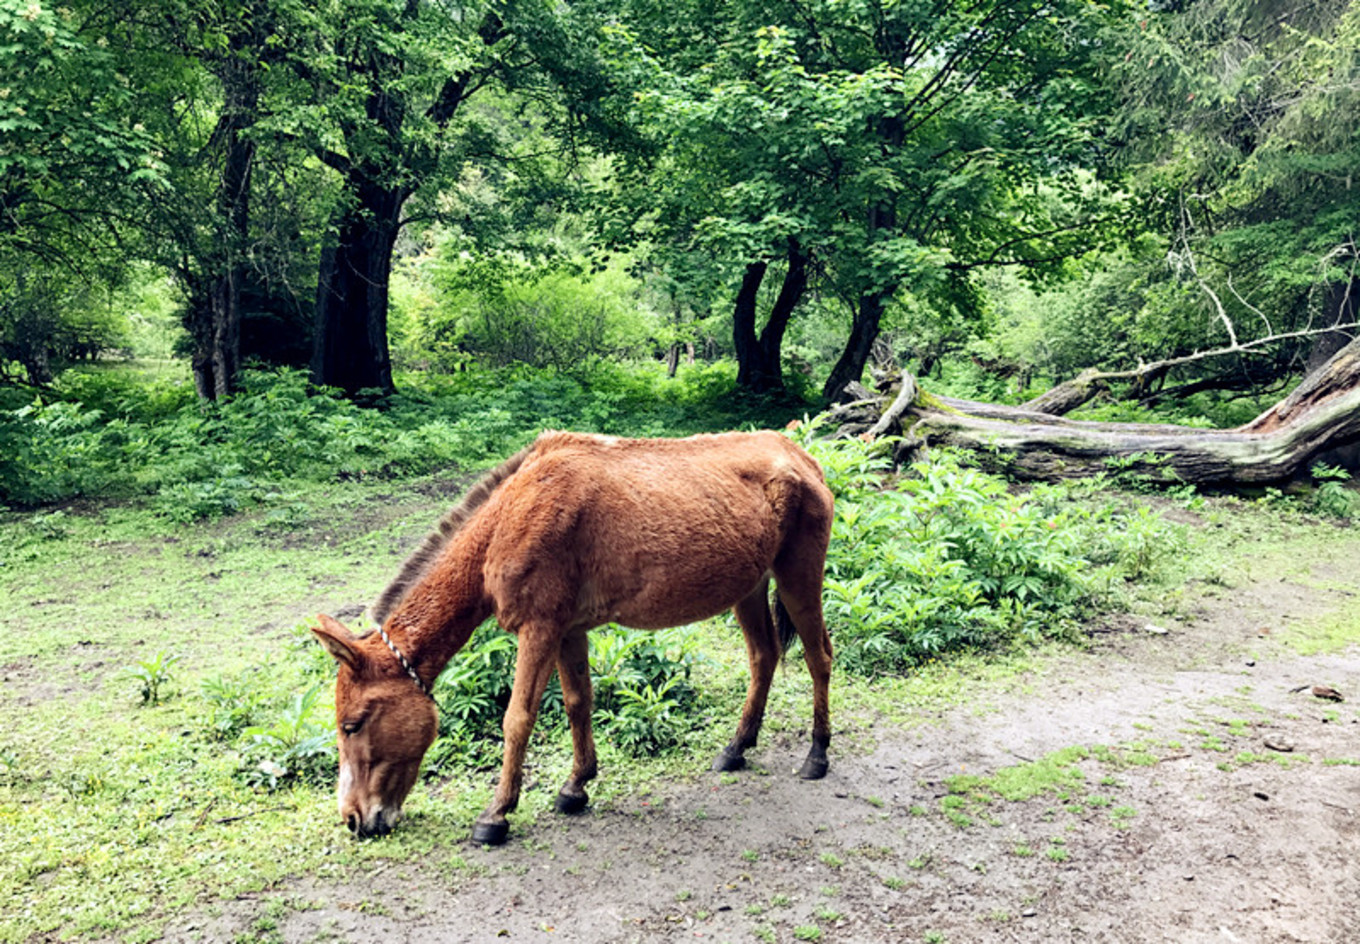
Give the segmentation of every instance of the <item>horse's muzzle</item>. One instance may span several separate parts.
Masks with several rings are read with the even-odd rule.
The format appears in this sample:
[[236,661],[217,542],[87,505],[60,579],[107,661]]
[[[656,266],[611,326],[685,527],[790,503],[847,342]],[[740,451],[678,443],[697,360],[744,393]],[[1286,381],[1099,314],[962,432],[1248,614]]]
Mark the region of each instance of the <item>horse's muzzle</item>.
[[350,812],[346,817],[346,825],[356,839],[361,839],[385,835],[391,832],[400,816],[400,811],[390,811],[380,808],[367,818],[361,817],[358,812]]

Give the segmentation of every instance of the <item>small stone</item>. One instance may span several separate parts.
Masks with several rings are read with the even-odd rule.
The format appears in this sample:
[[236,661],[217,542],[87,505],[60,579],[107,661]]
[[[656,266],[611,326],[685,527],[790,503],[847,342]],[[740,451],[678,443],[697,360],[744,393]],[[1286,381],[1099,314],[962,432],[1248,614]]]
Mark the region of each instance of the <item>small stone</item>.
[[1023,917],[1035,917],[1037,914],[1037,912],[1033,907],[1022,910],[1021,915]]
[[1146,624],[1144,627],[1144,631],[1151,634],[1160,635],[1166,635],[1170,632],[1165,628],[1152,624]]
[[1295,748],[1294,743],[1288,738],[1281,736],[1274,736],[1272,737],[1266,737],[1263,741],[1264,746],[1269,749],[1280,752],[1292,752]]

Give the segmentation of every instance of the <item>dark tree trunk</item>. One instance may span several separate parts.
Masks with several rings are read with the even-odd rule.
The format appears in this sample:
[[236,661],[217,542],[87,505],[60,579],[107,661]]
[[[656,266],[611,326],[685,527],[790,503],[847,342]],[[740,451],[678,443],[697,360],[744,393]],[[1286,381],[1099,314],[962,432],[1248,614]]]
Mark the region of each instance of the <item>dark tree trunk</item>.
[[832,370],[823,388],[823,395],[828,401],[837,402],[843,400],[847,386],[861,378],[878,334],[882,315],[885,309],[886,297],[883,293],[868,293],[860,297],[855,313],[850,335],[843,353]]
[[388,295],[393,252],[400,225],[400,212],[408,194],[403,190],[362,182],[353,184],[350,189],[358,198],[358,204],[344,211],[335,228],[334,241],[323,249],[318,280],[312,382],[338,388],[350,396],[365,388],[389,393],[394,390],[387,336]]
[[[1355,323],[1360,312],[1360,279],[1354,279],[1348,282],[1333,283],[1328,290],[1326,304],[1326,325],[1333,326]],[[1319,369],[1351,341],[1352,333],[1344,330],[1330,330],[1314,338],[1305,366],[1306,373],[1310,374]]]
[[806,291],[808,279],[807,270],[808,259],[796,241],[790,240],[787,251],[787,267],[779,292],[765,325],[757,337],[755,330],[758,294],[767,270],[767,263],[761,261],[748,266],[734,306],[734,344],[738,361],[738,385],[754,392],[770,392],[784,389],[782,374],[782,341],[794,310]]
[[[859,382],[878,336],[883,313],[896,287],[878,284],[860,290],[853,317],[851,332],[844,349],[823,388],[824,399],[833,402],[843,401],[848,384]],[[893,233],[897,224],[897,213],[892,196],[885,194],[882,200],[869,208],[866,223],[867,240],[872,243],[881,233]],[[879,133],[893,149],[902,145],[904,131],[901,118],[889,117],[877,123]],[[880,39],[885,43],[890,37],[885,36]]]
[[189,314],[189,331],[195,342],[191,361],[197,393],[204,399],[227,398],[237,387],[240,364],[241,292],[249,274],[243,257],[249,239],[251,182],[256,146],[246,133],[257,120],[261,89],[260,64],[251,52],[260,42],[255,30],[248,27],[230,37],[230,54],[213,61],[212,70],[222,83],[225,103],[210,143],[222,151],[222,168],[215,199],[218,247],[209,255],[208,269],[200,281],[200,293]]
[[738,364],[737,385],[754,392],[763,392],[783,385],[778,363],[772,366],[765,361],[765,351],[759,342],[755,329],[759,290],[768,267],[765,261],[748,264],[734,304],[733,342]]

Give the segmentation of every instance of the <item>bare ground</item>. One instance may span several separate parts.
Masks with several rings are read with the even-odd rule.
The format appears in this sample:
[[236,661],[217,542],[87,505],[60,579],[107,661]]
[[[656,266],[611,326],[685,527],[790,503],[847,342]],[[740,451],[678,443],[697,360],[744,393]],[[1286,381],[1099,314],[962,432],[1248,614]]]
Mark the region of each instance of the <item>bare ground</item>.
[[[171,921],[167,941],[251,939],[273,898],[276,939],[362,941],[862,941],[1343,942],[1360,940],[1360,646],[1329,655],[1301,656],[1275,641],[1291,625],[1349,612],[1358,539],[1347,532],[1321,559],[1287,578],[1258,572],[1240,586],[1200,600],[1195,617],[1148,630],[1146,620],[1116,619],[1095,627],[1091,649],[1045,660],[1033,674],[1004,684],[980,683],[963,701],[910,732],[880,726],[871,731],[871,753],[833,744],[833,770],[824,782],[802,783],[792,775],[804,746],[778,737],[753,753],[753,769],[735,777],[708,774],[571,818],[546,817],[517,827],[507,848],[483,849],[455,839],[427,860],[384,865],[336,884],[312,880]],[[945,779],[960,773],[986,776],[1077,746],[1099,749],[1075,765],[1085,776],[1064,795],[1052,790],[1026,800],[953,801]],[[1353,699],[1339,704],[1312,695],[1313,684],[1330,686]],[[962,802],[952,821],[944,804]]]

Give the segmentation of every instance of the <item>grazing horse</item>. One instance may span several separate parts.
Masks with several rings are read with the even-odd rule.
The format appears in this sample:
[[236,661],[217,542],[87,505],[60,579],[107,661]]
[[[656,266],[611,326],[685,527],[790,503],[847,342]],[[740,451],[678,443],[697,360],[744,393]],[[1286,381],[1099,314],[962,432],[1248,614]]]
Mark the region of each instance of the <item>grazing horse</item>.
[[[498,845],[508,837],[507,816],[518,804],[526,746],[553,669],[559,674],[574,750],[574,767],[556,799],[559,812],[579,812],[587,804],[586,784],[596,776],[587,631],[608,622],[649,630],[687,624],[733,609],[745,636],[752,676],[736,735],[714,760],[714,770],[738,770],[759,732],[776,663],[796,632],[813,682],[812,746],[799,775],[808,780],[825,776],[830,735],[828,693],[832,653],[821,606],[823,572],[833,516],[832,497],[816,461],[784,436],[768,431],[645,441],[551,431],[484,477],[415,552],[372,609],[380,630],[358,637],[324,614],[314,634],[339,664],[335,695],[340,763],[338,797],[341,816],[357,836],[386,833],[393,827],[437,731],[437,712],[430,690],[438,674],[490,615],[518,638],[513,690],[504,718],[504,760],[494,798],[474,824],[473,840]],[[768,607],[771,576],[777,585],[776,623]]]

